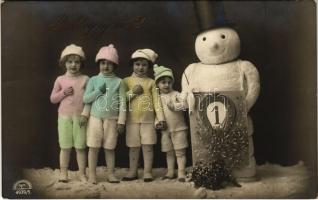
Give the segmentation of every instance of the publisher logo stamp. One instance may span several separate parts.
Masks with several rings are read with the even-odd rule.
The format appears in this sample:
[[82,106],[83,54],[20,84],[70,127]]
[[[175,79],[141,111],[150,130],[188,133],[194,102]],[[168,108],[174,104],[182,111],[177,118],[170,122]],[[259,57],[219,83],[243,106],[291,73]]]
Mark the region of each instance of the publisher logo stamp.
[[13,186],[13,189],[17,195],[29,195],[31,194],[32,186],[31,182],[30,182],[27,180],[20,180],[16,182],[15,182]]

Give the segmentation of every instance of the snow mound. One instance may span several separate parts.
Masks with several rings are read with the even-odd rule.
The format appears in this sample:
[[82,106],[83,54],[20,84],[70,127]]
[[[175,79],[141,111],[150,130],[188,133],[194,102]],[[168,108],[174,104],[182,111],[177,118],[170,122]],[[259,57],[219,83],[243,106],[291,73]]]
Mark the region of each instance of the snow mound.
[[[97,167],[98,184],[94,185],[86,182],[81,182],[77,176],[77,171],[69,171],[70,182],[66,183],[58,182],[59,173],[59,169],[54,170],[50,168],[36,169],[24,169],[24,177],[31,182],[33,186],[33,193],[42,198],[78,198],[82,199],[87,198],[173,198],[240,198],[304,198],[307,193],[310,186],[310,177],[303,163],[299,162],[297,165],[285,167],[278,165],[269,163],[257,167],[258,181],[245,183],[240,183],[243,187],[228,187],[224,189],[214,191],[203,188],[195,188],[193,182],[188,182],[182,183],[177,181],[177,179],[169,180],[161,180],[167,169],[161,168],[153,169],[153,174],[155,178],[154,182],[147,183],[143,182],[142,175],[142,169],[139,169],[139,175],[140,179],[128,182],[121,182],[118,184],[111,184],[106,181],[107,175],[106,167]],[[117,177],[122,178],[127,172],[128,168],[116,168],[115,172]]]

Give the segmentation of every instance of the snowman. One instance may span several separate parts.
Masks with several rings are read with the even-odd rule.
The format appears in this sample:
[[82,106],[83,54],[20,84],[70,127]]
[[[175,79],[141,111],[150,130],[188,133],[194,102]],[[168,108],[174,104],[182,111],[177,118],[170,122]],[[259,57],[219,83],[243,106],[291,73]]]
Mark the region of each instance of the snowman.
[[240,39],[236,31],[229,26],[220,25],[222,26],[215,26],[198,34],[195,41],[195,53],[201,62],[190,64],[185,70],[182,77],[182,93],[188,102],[191,133],[193,164],[202,161],[208,160],[212,157],[221,159],[230,164],[233,170],[232,173],[237,179],[244,180],[254,180],[256,173],[256,164],[254,156],[254,149],[252,137],[253,131],[253,125],[252,120],[248,113],[256,101],[259,94],[260,87],[259,74],[255,66],[249,61],[239,59],[240,49]]

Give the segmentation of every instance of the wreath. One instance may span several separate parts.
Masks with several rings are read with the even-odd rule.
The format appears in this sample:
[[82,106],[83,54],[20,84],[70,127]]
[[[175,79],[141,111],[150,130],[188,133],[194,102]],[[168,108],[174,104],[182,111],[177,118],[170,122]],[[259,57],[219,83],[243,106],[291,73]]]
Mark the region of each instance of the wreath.
[[[202,101],[200,101],[198,106],[199,110],[197,117],[198,127],[198,134],[200,139],[210,155],[208,159],[196,163],[192,171],[192,179],[196,186],[203,186],[212,189],[219,189],[223,187],[225,183],[233,183],[237,186],[235,178],[232,175],[233,168],[240,167],[248,163],[248,136],[246,128],[238,114],[235,104],[229,97],[218,93],[214,93],[205,96]],[[208,118],[208,106],[216,101],[224,104],[226,111],[225,117],[218,127],[213,127]]]

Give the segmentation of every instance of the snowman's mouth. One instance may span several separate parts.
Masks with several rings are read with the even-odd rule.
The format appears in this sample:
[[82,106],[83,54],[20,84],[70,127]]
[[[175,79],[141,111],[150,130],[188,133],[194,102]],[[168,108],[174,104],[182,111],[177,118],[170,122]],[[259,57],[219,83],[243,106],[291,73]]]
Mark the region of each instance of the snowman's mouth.
[[218,56],[222,54],[223,54],[223,53],[225,50],[224,46],[223,48],[218,47],[218,48],[211,47],[213,48],[210,48],[211,57],[212,56]]

